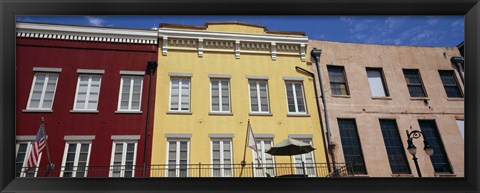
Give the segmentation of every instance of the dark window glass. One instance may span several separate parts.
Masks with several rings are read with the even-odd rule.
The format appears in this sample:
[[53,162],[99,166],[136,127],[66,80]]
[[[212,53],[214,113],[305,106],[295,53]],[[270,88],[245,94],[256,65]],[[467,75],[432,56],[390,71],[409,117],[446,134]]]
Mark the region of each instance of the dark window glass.
[[329,75],[331,90],[333,95],[349,95],[349,90],[348,92],[347,84],[344,72],[344,67],[340,66],[327,66]]
[[419,71],[416,69],[403,69],[404,76],[406,81],[409,92],[411,97],[426,97],[426,95],[424,91],[423,84],[419,74]]
[[349,173],[358,174],[367,174],[367,173],[364,161],[360,142],[355,121],[354,119],[338,119],[338,123],[340,132],[342,146],[344,154],[345,160],[346,165],[347,163],[348,171]]
[[447,97],[452,98],[462,98],[462,95],[458,86],[457,83],[454,73],[454,71],[450,70],[440,70],[439,72],[441,80],[447,95]]
[[409,166],[407,160],[402,142],[399,133],[396,122],[395,120],[380,120],[380,124],[383,137],[388,156],[389,161],[391,169],[393,174],[412,174]]
[[447,157],[436,125],[435,121],[431,120],[419,120],[419,124],[425,140],[429,140],[428,141],[430,145],[433,149],[433,154],[430,158],[431,161],[435,172],[439,172],[452,173],[452,170]]

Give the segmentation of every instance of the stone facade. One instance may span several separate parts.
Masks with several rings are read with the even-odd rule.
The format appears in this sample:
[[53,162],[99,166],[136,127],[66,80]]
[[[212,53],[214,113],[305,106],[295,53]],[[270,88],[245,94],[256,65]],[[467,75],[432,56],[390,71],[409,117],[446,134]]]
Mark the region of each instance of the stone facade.
[[[366,169],[366,176],[375,177],[408,176],[417,176],[417,171],[411,154],[406,150],[407,144],[406,130],[420,130],[419,120],[434,120],[449,162],[452,172],[435,172],[429,157],[423,150],[423,138],[415,139],[413,141],[417,148],[417,157],[422,177],[449,176],[464,177],[464,143],[462,134],[456,120],[464,120],[464,86],[459,73],[450,61],[451,57],[460,56],[459,50],[455,47],[428,47],[394,46],[346,43],[310,40],[307,50],[307,55],[314,48],[323,50],[319,62],[328,113],[329,125],[332,143],[335,144],[334,153],[334,158],[337,163],[345,162],[337,118],[346,118],[355,120]],[[411,174],[393,174],[390,165],[380,126],[379,119],[390,119],[396,122],[403,149],[408,162]],[[332,95],[327,65],[343,66],[347,83],[349,95]],[[365,69],[370,67],[381,68],[383,72],[383,80],[388,94],[384,97],[372,97],[371,90]],[[402,69],[418,69],[427,97],[411,97],[406,82]],[[439,70],[448,70],[453,71],[462,96],[458,98],[448,98],[439,74]],[[317,74],[315,61],[311,56],[307,56],[313,71]],[[324,116],[324,110],[322,105],[322,116]]]

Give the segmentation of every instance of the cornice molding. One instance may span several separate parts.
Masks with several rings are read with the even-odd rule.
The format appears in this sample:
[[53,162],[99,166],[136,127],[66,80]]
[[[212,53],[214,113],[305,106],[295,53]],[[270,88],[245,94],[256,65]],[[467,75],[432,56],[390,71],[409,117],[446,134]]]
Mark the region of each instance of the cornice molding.
[[50,24],[30,23],[16,22],[16,31],[17,37],[33,38],[52,39],[66,40],[83,41],[107,42],[136,44],[157,44],[158,33],[157,30],[131,29],[112,28],[102,27],[81,26],[63,25]]

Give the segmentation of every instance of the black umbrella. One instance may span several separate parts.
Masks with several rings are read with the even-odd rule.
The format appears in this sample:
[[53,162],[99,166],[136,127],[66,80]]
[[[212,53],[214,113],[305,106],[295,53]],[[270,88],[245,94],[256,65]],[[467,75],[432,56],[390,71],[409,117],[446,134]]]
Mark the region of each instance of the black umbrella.
[[271,155],[278,155],[289,156],[303,154],[308,153],[316,149],[311,146],[311,145],[295,139],[288,138],[277,144],[273,146],[267,151],[265,152]]

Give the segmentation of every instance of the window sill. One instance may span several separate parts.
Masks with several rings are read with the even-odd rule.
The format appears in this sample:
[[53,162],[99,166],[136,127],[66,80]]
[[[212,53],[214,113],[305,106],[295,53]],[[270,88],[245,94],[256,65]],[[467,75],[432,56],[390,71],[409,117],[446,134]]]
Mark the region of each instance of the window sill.
[[464,98],[447,98],[447,101],[464,101]]
[[392,100],[392,98],[388,96],[384,96],[386,97],[372,97],[372,100]]
[[165,114],[179,114],[188,115],[192,115],[192,112],[188,111],[169,111]]
[[99,113],[99,111],[97,110],[70,110],[70,113]]
[[273,114],[271,113],[251,113],[253,112],[249,113],[249,116],[273,116]]
[[221,115],[226,116],[233,116],[233,113],[229,112],[209,112],[209,115],[220,115],[223,116]]
[[29,113],[51,113],[54,111],[50,109],[51,110],[41,109],[23,109],[22,112]]
[[458,175],[451,173],[439,173],[435,172],[434,175],[436,177],[455,177]]
[[351,96],[349,95],[331,95],[331,97],[340,98],[351,98]]
[[412,174],[392,174],[392,177],[414,177],[414,175]]
[[371,177],[367,174],[355,174],[351,177]]
[[117,114],[141,114],[144,112],[140,111],[127,111],[119,110],[114,112]]
[[287,113],[287,117],[310,117],[310,114],[299,114]]
[[426,101],[431,100],[427,97],[410,97],[411,100],[423,100],[421,101],[428,100]]

